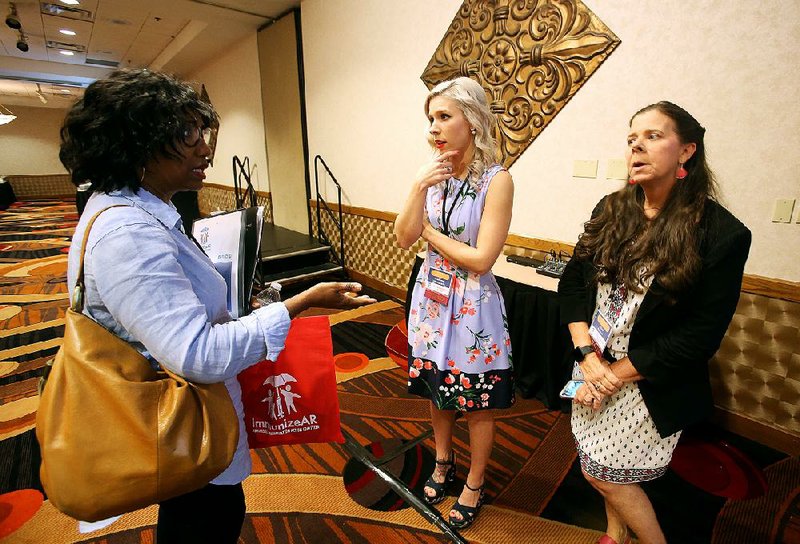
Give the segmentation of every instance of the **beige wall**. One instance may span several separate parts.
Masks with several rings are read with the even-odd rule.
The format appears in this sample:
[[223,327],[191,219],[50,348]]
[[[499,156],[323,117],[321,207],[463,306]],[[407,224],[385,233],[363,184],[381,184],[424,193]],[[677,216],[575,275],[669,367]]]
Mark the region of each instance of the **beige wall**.
[[249,157],[252,171],[251,180],[256,190],[270,191],[264,131],[256,35],[254,33],[230,49],[224,56],[211,60],[204,68],[186,77],[187,80],[199,82],[205,85],[211,101],[220,116],[220,128],[213,166],[207,172],[207,182],[233,186],[232,158],[235,154],[243,161],[245,157]]
[[14,106],[10,108],[18,118],[6,125],[0,125],[0,175],[36,175],[57,174],[66,172],[58,157],[60,141],[59,132],[67,110],[60,109]]
[[258,33],[258,50],[262,77],[261,89],[264,106],[264,123],[266,134],[274,221],[276,225],[305,233],[309,232],[308,215],[308,200],[305,183],[305,178],[297,56],[297,51],[294,14],[290,13]]
[[[799,282],[800,224],[772,224],[771,217],[776,198],[800,198],[797,170],[800,166],[800,108],[796,107],[796,90],[800,82],[793,51],[800,36],[800,3],[772,0],[757,3],[715,2],[686,2],[682,0],[586,0],[586,4],[623,42],[511,168],[516,187],[512,232],[525,236],[574,242],[597,199],[619,187],[620,181],[604,180],[607,159],[623,157],[628,118],[640,107],[664,98],[674,101],[693,113],[706,126],[709,158],[721,184],[723,203],[750,227],[755,237],[746,272]],[[302,6],[310,155],[322,154],[345,189],[345,204],[389,211],[399,212],[414,174],[429,154],[424,137],[426,122],[421,108],[427,91],[419,77],[460,5],[458,0],[388,2],[380,0],[304,0]],[[572,178],[574,160],[600,160],[598,180]],[[800,216],[800,205],[795,208],[793,222]]]
[[[224,56],[211,61],[201,70],[189,75],[185,79],[205,84],[211,100],[221,117],[221,125],[215,157],[215,166],[207,170],[208,182],[233,186],[232,159],[235,154],[242,159],[248,155],[253,169],[252,181],[257,190],[269,191],[269,180],[267,166],[260,87],[260,78],[255,33],[237,44]],[[59,131],[66,110],[13,106],[12,111],[19,117],[10,124],[0,126],[0,175],[13,174],[42,175],[66,172],[58,159]]]

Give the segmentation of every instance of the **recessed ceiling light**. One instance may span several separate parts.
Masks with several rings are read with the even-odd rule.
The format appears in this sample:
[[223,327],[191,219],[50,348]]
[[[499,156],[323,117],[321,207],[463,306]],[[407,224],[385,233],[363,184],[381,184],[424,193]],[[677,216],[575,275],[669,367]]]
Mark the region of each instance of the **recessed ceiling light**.
[[62,34],[70,36],[75,36],[76,34],[76,32],[68,29],[61,29],[58,31]]
[[79,0],[60,0],[63,4],[72,5],[78,5],[80,4]]
[[65,50],[60,50],[59,53],[66,56],[73,56],[75,52],[71,51]]

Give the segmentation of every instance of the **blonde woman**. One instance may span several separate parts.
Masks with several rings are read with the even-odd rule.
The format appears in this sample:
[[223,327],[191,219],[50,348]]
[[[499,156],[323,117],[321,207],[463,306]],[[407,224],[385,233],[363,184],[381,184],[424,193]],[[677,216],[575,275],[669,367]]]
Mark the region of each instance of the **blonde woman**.
[[448,517],[452,527],[467,528],[476,518],[483,502],[486,468],[494,442],[494,410],[511,407],[515,399],[509,335],[503,298],[491,270],[503,247],[508,232],[512,212],[513,186],[510,174],[496,162],[497,148],[492,135],[495,119],[489,109],[484,90],[478,83],[464,76],[435,86],[424,101],[434,158],[420,168],[403,209],[395,221],[395,233],[399,246],[408,249],[420,238],[427,242],[427,252],[412,291],[409,318],[409,392],[429,399],[436,446],[436,467],[425,488],[425,498],[431,505],[442,501],[456,474],[452,435],[457,410],[466,414],[470,437],[469,468],[466,484]]

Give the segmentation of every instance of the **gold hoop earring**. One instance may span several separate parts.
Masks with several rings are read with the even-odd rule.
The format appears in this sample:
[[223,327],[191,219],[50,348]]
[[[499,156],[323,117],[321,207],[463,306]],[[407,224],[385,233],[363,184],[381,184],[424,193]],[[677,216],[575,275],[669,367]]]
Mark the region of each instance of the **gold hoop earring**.
[[146,173],[146,170],[143,166],[142,169],[142,173],[140,179],[140,185],[142,185],[143,184]]

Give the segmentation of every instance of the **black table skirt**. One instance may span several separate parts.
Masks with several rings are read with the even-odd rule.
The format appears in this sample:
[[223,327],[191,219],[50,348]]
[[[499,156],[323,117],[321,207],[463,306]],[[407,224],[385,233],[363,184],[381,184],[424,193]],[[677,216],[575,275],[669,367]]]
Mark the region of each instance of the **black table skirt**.
[[10,182],[7,181],[0,183],[0,210],[5,210],[13,203],[17,200],[12,186]]
[[[538,398],[550,409],[562,409],[566,403],[559,398],[559,391],[570,378],[572,368],[569,362],[571,343],[567,328],[560,325],[558,297],[556,292],[498,277],[497,281],[504,298],[509,327],[516,384],[519,393],[525,398]],[[417,257],[407,286],[406,313],[407,318],[412,290],[423,259]]]

